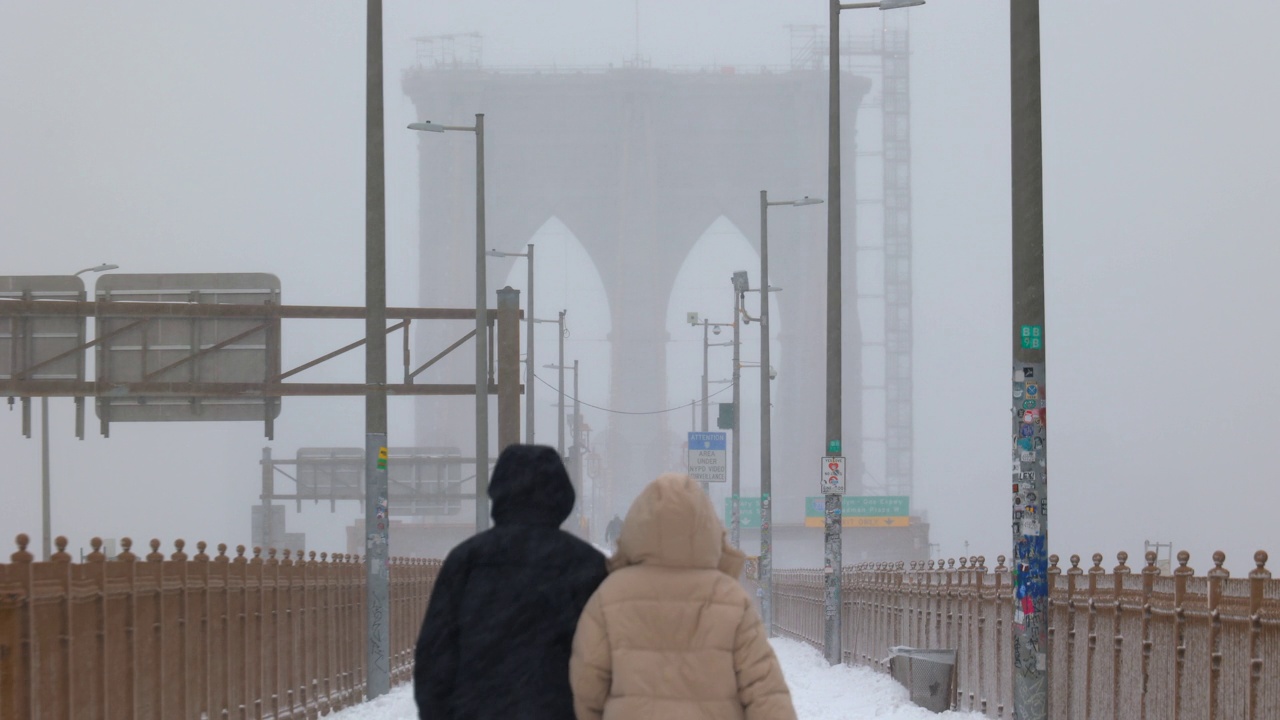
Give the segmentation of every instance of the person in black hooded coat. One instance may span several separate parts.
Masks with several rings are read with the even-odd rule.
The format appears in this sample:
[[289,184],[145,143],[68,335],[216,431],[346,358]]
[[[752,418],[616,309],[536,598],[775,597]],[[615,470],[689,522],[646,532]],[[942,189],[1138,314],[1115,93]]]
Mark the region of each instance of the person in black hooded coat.
[[573,511],[576,494],[560,457],[552,447],[513,444],[503,451],[495,465],[489,488],[494,526],[457,546],[446,557],[432,593],[415,652],[414,689],[420,720],[483,720],[488,719],[573,720],[574,714],[568,669],[573,637],[583,607],[607,574],[605,557],[591,545],[558,528]]

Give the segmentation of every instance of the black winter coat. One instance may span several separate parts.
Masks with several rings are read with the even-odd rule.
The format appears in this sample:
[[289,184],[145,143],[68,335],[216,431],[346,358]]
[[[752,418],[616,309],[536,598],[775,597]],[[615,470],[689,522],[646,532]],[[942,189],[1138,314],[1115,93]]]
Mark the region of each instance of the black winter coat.
[[589,544],[559,529],[574,507],[575,492],[557,452],[545,446],[512,445],[505,450],[496,463],[489,489],[494,527],[456,546],[445,559],[430,600],[415,653],[414,687],[420,720],[573,720],[574,714],[568,671],[573,636],[584,605],[607,574],[605,557]]

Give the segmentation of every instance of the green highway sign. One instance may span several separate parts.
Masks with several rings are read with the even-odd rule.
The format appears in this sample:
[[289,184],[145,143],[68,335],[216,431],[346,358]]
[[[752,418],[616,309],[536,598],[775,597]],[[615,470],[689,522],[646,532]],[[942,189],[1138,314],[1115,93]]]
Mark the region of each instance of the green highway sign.
[[[739,497],[739,527],[746,529],[758,529],[761,525],[761,505],[759,497]],[[724,523],[726,528],[731,527],[732,517],[732,498],[726,496],[725,503]]]
[[[843,495],[842,512],[843,517],[909,517],[910,496],[855,496]],[[825,510],[825,497],[806,497],[806,517],[823,517]]]
[[[842,527],[901,527],[909,525],[910,496],[854,496],[844,495],[842,499]],[[811,527],[820,527],[824,526],[825,506],[825,497],[806,497],[806,512],[805,525]]]

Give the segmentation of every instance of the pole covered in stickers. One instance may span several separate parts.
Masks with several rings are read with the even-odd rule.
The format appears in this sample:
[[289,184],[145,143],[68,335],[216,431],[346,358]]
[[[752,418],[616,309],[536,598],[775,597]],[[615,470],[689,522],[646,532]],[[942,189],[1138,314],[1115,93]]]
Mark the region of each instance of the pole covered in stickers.
[[1010,0],[1011,80],[1012,290],[1012,520],[1013,565],[1010,569],[1014,589],[1013,658],[1013,717],[1017,720],[1045,720],[1048,712],[1048,467],[1046,351],[1044,288],[1039,0]]

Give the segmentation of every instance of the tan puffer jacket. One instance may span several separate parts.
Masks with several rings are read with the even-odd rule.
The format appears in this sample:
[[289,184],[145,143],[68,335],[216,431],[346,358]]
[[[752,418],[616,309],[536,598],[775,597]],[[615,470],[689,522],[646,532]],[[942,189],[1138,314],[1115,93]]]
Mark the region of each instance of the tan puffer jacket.
[[744,556],[725,543],[724,530],[707,495],[687,475],[665,474],[647,486],[628,511],[608,577],[587,603],[576,630],[569,669],[577,720],[666,720],[701,719],[794,720],[795,715],[787,685],[752,600],[738,582]]

